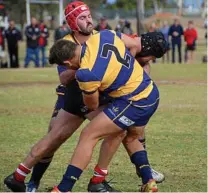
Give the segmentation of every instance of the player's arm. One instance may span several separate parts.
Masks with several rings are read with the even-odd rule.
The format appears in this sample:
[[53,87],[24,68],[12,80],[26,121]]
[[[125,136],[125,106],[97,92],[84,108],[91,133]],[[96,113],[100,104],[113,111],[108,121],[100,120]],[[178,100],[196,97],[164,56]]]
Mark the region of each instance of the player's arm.
[[131,54],[135,57],[137,53],[139,53],[141,50],[141,39],[140,37],[134,38],[128,36],[124,34],[121,34],[121,39],[124,43],[125,45],[129,50]]
[[87,109],[93,110],[97,109],[99,105],[99,93],[98,88],[100,87],[101,83],[95,75],[88,69],[78,69],[76,73],[76,78],[78,82],[79,86],[82,91],[83,98],[84,104],[89,108]]
[[[66,85],[72,80],[75,79],[75,75],[76,71],[74,70],[69,69],[67,66],[58,65],[57,68],[59,75],[59,77],[61,84]],[[52,63],[51,61],[50,63]]]
[[99,93],[97,89],[95,92],[90,94],[83,92],[83,99],[84,103],[88,108],[88,109],[92,110],[96,110],[98,108],[99,104]]
[[76,71],[74,70],[68,69],[66,70],[61,73],[60,73],[59,77],[61,84],[66,85],[71,81],[74,79],[75,79],[75,75]]

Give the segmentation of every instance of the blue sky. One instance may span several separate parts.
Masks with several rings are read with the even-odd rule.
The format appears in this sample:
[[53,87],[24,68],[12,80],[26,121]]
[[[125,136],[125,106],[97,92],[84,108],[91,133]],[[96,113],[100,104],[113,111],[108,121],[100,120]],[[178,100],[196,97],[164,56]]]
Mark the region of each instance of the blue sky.
[[[184,0],[184,4],[185,4],[185,6],[188,6],[188,5],[193,5],[193,7],[197,7],[197,3],[196,0]],[[109,3],[114,3],[116,0],[108,0]],[[201,3],[203,2],[203,0],[200,0]],[[169,0],[169,1],[172,1],[172,0]],[[168,0],[167,0],[168,1]]]
[[[185,6],[192,5],[194,6],[192,7],[197,7],[197,1],[195,0],[184,0],[184,1]],[[204,2],[202,1],[204,0],[200,0],[200,3]]]
[[117,0],[107,0],[109,4],[110,3],[113,3]]

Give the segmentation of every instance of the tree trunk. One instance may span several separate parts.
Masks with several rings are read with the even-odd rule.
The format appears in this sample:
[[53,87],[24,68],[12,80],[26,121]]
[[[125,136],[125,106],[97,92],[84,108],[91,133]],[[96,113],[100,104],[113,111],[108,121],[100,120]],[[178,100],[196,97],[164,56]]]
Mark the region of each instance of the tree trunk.
[[181,16],[182,16],[182,13],[183,9],[182,11],[183,5],[183,0],[179,0],[177,1],[178,7],[178,15]]
[[159,12],[158,4],[157,0],[153,0],[153,3],[155,14]]
[[144,33],[144,28],[141,22],[144,18],[144,0],[137,0],[136,14],[137,16],[137,31],[138,35],[142,35],[140,34]]

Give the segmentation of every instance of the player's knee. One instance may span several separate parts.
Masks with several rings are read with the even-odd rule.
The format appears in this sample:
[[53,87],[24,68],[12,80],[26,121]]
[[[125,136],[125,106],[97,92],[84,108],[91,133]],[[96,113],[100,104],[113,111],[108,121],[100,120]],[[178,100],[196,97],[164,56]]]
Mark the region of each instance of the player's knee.
[[138,140],[138,136],[139,137],[136,133],[135,135],[130,134],[132,135],[127,134],[123,141],[123,144],[128,144],[133,142],[134,140]]
[[127,135],[127,134],[126,130],[125,132],[121,132],[117,137],[118,139],[122,141]]
[[83,130],[82,131],[80,135],[80,140],[85,140],[92,139],[92,133],[88,132],[89,131],[85,129]]
[[80,135],[79,142],[80,143],[84,143],[86,145],[91,146],[95,146],[99,139],[100,139],[99,136],[92,132],[88,132],[90,131],[84,129],[81,133]]

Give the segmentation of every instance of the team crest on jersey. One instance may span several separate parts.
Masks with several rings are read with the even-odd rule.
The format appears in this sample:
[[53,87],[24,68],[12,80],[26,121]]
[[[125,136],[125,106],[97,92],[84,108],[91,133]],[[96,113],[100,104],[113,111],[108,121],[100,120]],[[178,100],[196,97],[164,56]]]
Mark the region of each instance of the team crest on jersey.
[[118,112],[119,110],[119,108],[117,107],[113,107],[112,109],[114,112]]
[[136,123],[125,116],[123,114],[123,116],[119,118],[119,121],[125,125],[128,126],[134,125],[132,124]]

